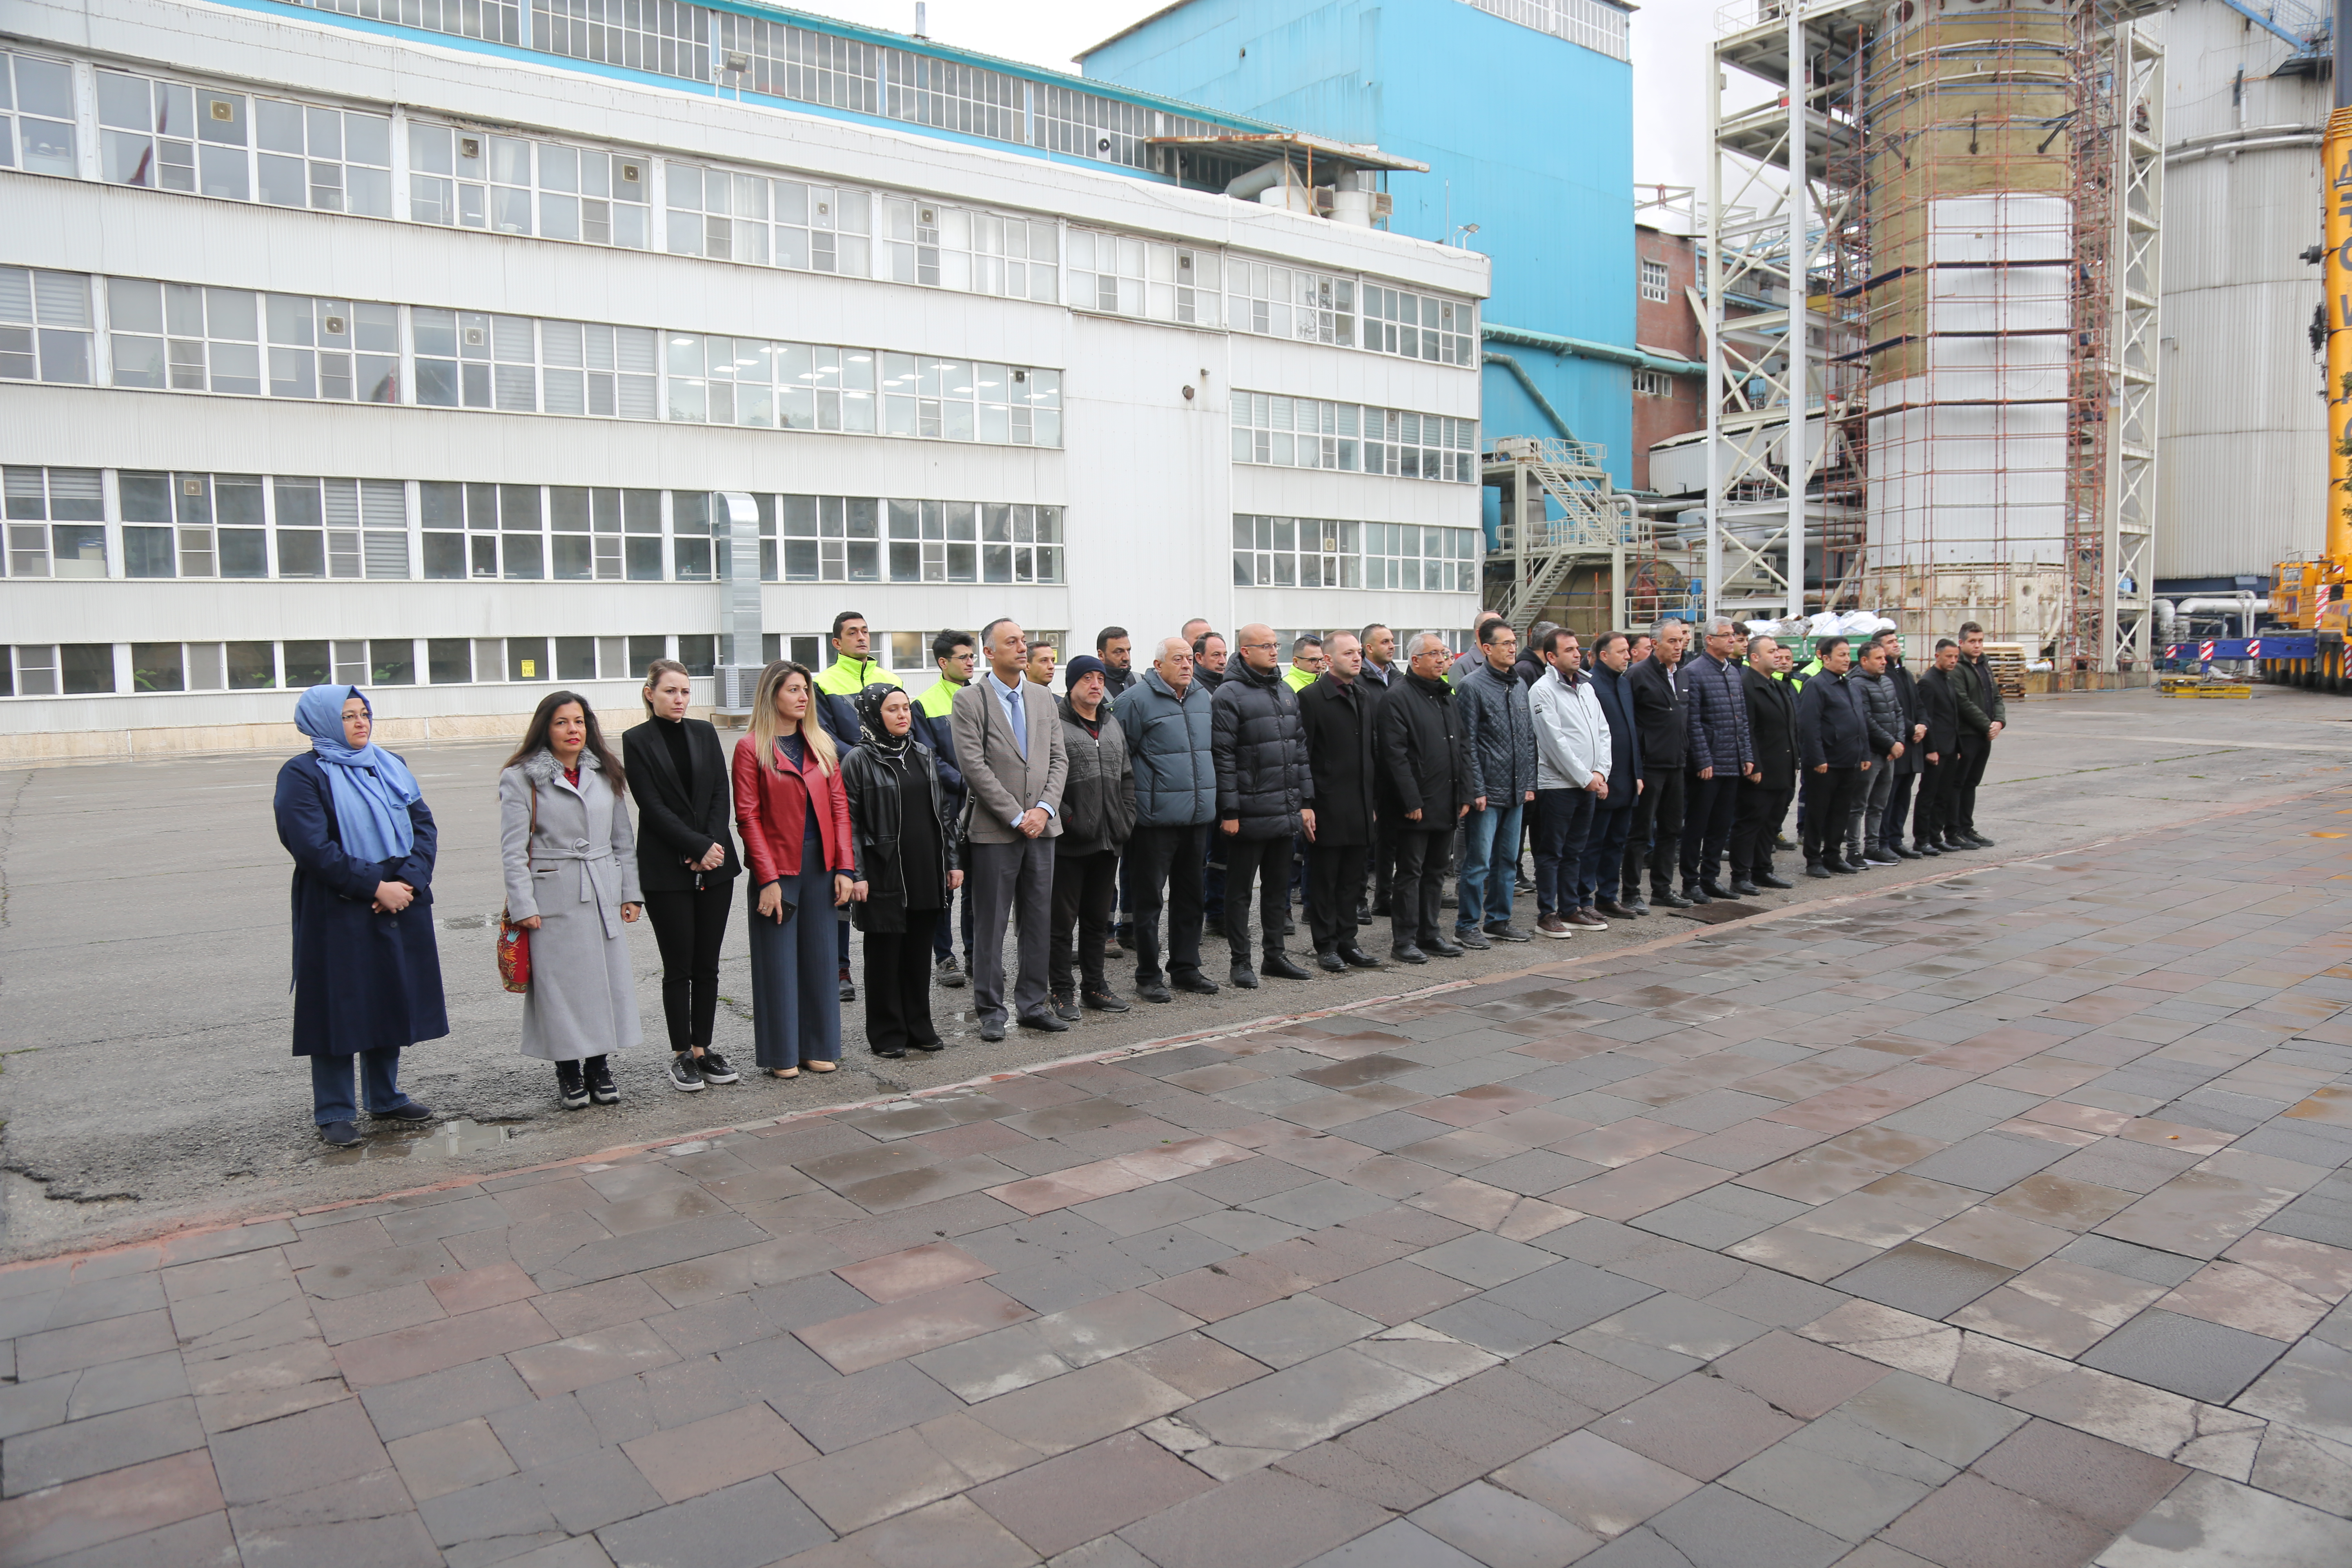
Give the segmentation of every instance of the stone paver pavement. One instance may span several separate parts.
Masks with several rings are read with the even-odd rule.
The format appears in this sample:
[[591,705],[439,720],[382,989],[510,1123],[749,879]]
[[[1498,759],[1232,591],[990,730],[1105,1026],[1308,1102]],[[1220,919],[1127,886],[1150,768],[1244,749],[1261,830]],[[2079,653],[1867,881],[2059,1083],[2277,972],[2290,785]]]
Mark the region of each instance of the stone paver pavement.
[[2352,821],[2331,796],[2036,860],[1991,865],[1712,931],[1659,920],[1668,942],[1357,1010],[424,1193],[0,1270],[0,1565],[235,1563],[766,1568],[1483,1565],[1486,1568],[1978,1568],[2352,1563]]

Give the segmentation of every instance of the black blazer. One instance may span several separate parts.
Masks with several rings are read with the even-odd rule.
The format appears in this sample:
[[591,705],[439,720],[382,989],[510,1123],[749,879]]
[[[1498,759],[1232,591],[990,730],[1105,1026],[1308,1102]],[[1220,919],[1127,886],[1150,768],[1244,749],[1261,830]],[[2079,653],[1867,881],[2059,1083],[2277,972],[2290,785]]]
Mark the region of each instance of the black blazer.
[[1948,761],[1957,750],[1961,732],[1959,710],[1952,684],[1955,676],[1931,665],[1917,679],[1919,720],[1928,727],[1927,738],[1916,747],[1924,764],[1926,752],[1932,752]]
[[1688,749],[1687,728],[1688,701],[1681,688],[1682,669],[1670,672],[1652,656],[1630,665],[1625,676],[1632,687],[1634,711],[1641,732],[1641,743],[1647,776],[1658,776],[1663,770],[1680,770],[1685,764]]
[[1359,680],[1343,685],[1326,672],[1300,690],[1298,705],[1315,789],[1316,844],[1335,847],[1369,845],[1373,839],[1376,794],[1373,747],[1375,720],[1387,694]]
[[1771,678],[1750,667],[1744,669],[1750,729],[1759,776],[1752,783],[1765,788],[1786,790],[1794,788],[1797,764],[1794,727],[1795,694],[1787,682]]
[[646,892],[694,891],[698,873],[689,868],[716,844],[725,849],[725,859],[719,870],[698,873],[706,881],[732,879],[741,869],[730,827],[733,809],[730,765],[712,724],[690,717],[683,721],[694,773],[691,784],[679,777],[667,747],[651,719],[630,729],[622,735],[623,764],[640,816],[636,847],[640,888]]

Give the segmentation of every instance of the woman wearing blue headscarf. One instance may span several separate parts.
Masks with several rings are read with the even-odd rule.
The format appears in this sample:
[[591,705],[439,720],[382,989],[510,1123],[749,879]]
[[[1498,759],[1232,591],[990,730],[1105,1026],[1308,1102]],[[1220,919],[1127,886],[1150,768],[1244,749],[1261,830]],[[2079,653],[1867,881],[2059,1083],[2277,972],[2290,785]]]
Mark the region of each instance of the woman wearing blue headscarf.
[[373,744],[371,706],[356,688],[337,685],[310,687],[297,704],[296,726],[310,739],[311,750],[285,763],[277,780],[275,809],[278,836],[297,864],[292,885],[294,1026],[293,1053],[311,1059],[315,1121],[324,1141],[340,1148],[356,1143],[361,1098],[372,1118],[422,1122],[432,1113],[397,1088],[399,1056],[404,1046],[449,1034],[431,914],[431,881],[438,835],[418,784],[399,757]]

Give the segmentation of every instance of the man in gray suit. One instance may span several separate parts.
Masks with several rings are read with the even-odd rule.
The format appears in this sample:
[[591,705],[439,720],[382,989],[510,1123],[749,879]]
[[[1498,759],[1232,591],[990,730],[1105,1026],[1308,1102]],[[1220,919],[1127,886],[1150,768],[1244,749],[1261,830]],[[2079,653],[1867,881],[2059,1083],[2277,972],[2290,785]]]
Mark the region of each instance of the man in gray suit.
[[1019,972],[1013,999],[1020,1025],[1050,1033],[1069,1027],[1049,1006],[1048,971],[1055,839],[1063,830],[1058,813],[1068,767],[1056,707],[1047,689],[1025,679],[1028,647],[1022,626],[1005,617],[983,626],[981,638],[988,670],[956,694],[950,711],[953,746],[968,791],[968,889],[973,912],[972,985],[982,1040],[1002,1041],[1005,1032],[1003,942],[1009,915],[1018,920]]

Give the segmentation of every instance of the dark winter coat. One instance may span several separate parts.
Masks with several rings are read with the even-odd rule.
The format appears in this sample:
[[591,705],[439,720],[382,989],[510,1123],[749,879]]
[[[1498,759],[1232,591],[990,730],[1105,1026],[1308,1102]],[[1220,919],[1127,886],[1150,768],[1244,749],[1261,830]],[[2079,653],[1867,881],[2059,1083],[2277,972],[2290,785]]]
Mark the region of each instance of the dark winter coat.
[[[679,779],[671,752],[652,718],[622,735],[623,764],[640,816],[636,849],[640,889],[646,893],[696,890],[698,876],[707,885],[733,879],[741,869],[730,827],[733,807],[729,762],[713,725],[689,717],[682,722],[693,768],[691,780]],[[719,869],[703,873],[692,869],[714,844],[724,848],[726,858]]]
[[1538,784],[1537,742],[1527,688],[1514,673],[1496,671],[1482,657],[1476,667],[1454,681],[1454,703],[1464,733],[1474,801],[1485,796],[1488,809],[1507,811],[1521,805]]
[[1686,704],[1688,746],[1685,763],[1691,771],[1712,769],[1714,778],[1739,777],[1754,759],[1741,668],[1703,653],[1681,668],[1679,683]]
[[1923,752],[1934,752],[1941,759],[1948,759],[1957,751],[1961,732],[1961,719],[1953,673],[1931,667],[1919,677],[1918,689],[1921,720],[1927,726],[1928,733],[1921,747]]
[[1298,692],[1298,702],[1315,792],[1316,846],[1341,847],[1369,845],[1373,841],[1376,789],[1372,763],[1373,724],[1385,695],[1358,680],[1342,683],[1327,671]]
[[[274,807],[278,836],[296,863],[291,885],[293,1024],[293,1056],[346,1056],[363,1049],[395,1048],[449,1034],[435,932],[431,883],[437,847],[436,821],[421,798],[409,808],[415,843],[405,858],[365,863],[345,856],[325,767],[307,752],[283,763],[277,781]],[[398,914],[373,912],[376,886],[388,879],[406,882],[416,890],[412,903]],[[485,967],[492,956],[486,939],[478,951]]]
[[1878,762],[1886,763],[1895,745],[1908,738],[1908,726],[1905,723],[1899,699],[1885,675],[1872,676],[1856,668],[1849,676],[1862,695],[1872,754]]
[[1915,736],[1916,727],[1924,721],[1916,681],[1908,668],[1898,661],[1890,661],[1884,677],[1894,694],[1899,713],[1901,736],[1905,748],[1905,755],[1892,763],[1894,773],[1899,777],[1917,773],[1924,769],[1923,745]]
[[1832,767],[1854,767],[1871,760],[1867,718],[1860,679],[1853,675],[1838,676],[1824,668],[1809,680],[1797,700],[1795,720],[1801,765],[1807,771],[1824,764]]
[[1762,788],[1787,790],[1794,788],[1796,769],[1795,710],[1797,695],[1787,683],[1748,667],[1743,671],[1752,742],[1759,775],[1754,782]]
[[1980,735],[1989,734],[1991,722],[2005,722],[2005,703],[1988,661],[1980,658],[1972,661],[1964,651],[1951,674],[1959,705],[1962,721],[1969,731]]
[[1156,670],[1148,668],[1116,706],[1133,770],[1138,825],[1155,827],[1200,826],[1216,820],[1217,789],[1213,753],[1213,690],[1196,679],[1188,684],[1180,700]]
[[1681,689],[1679,671],[1667,668],[1653,656],[1630,665],[1626,673],[1633,689],[1636,719],[1640,728],[1645,766],[1652,774],[1684,767],[1688,750],[1687,703]]
[[1213,748],[1219,820],[1238,822],[1238,837],[1250,839],[1295,837],[1302,828],[1300,812],[1314,805],[1314,789],[1296,695],[1278,670],[1262,676],[1237,658],[1213,698]]
[[1644,762],[1629,673],[1621,674],[1601,664],[1593,670],[1591,679],[1611,732],[1612,759],[1606,796],[1596,803],[1596,810],[1629,809],[1638,799],[1637,784],[1644,775]]
[[[1427,682],[1408,675],[1382,700],[1376,716],[1374,742],[1379,798],[1383,812],[1392,812],[1394,831],[1452,831],[1462,808],[1474,800],[1465,742],[1453,691],[1442,683]],[[1419,820],[1406,820],[1406,813],[1419,810]]]
[[908,886],[900,850],[909,792],[902,784],[919,779],[912,807],[932,812],[941,862],[937,869],[938,887],[946,893],[949,872],[960,868],[952,808],[934,752],[926,744],[915,741],[908,752],[913,764],[910,778],[873,749],[864,746],[842,757],[839,778],[845,793],[855,867],[854,879],[868,884],[866,899],[848,906],[851,921],[860,931],[901,934],[907,930]]
[[1123,727],[1108,702],[1098,710],[1098,732],[1089,732],[1066,695],[1057,706],[1067,758],[1067,773],[1059,810],[1064,830],[1056,855],[1082,856],[1118,850],[1131,835],[1137,817],[1135,775]]
[[1107,695],[1115,700],[1125,695],[1138,681],[1139,673],[1131,667],[1123,670],[1108,666],[1106,660],[1105,672]]

